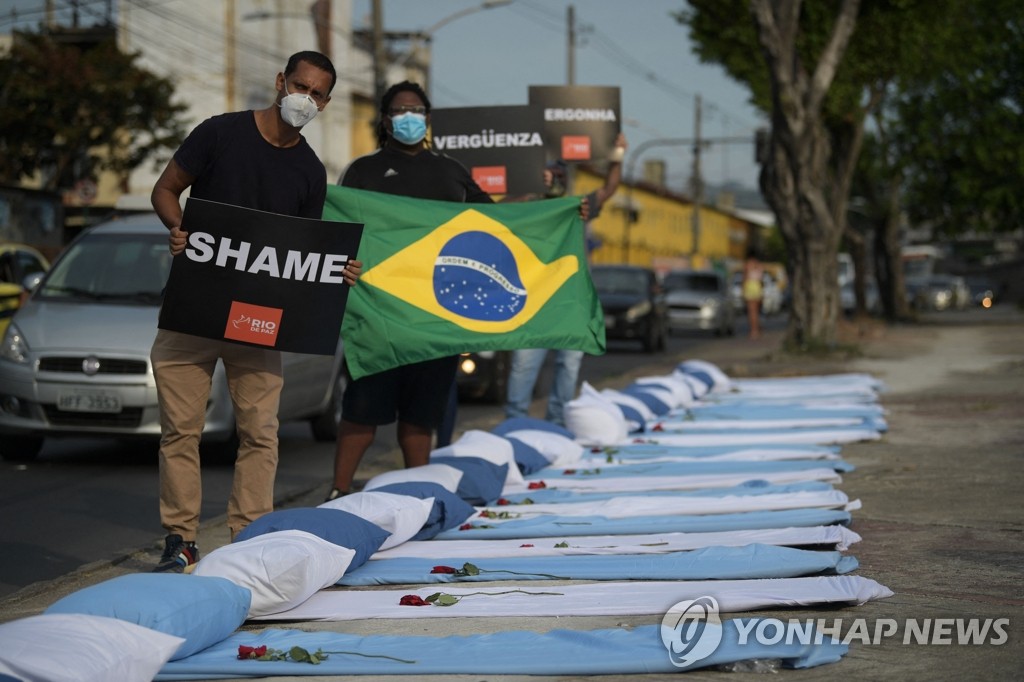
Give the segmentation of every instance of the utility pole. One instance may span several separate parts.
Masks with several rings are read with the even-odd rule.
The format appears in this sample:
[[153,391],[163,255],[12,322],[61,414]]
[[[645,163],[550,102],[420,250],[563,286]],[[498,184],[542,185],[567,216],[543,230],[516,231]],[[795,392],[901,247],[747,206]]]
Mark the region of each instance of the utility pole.
[[703,181],[701,175],[701,167],[700,163],[702,142],[701,137],[701,98],[699,94],[695,96],[695,119],[693,154],[693,168],[691,182],[691,187],[693,198],[693,204],[691,218],[692,242],[691,255],[696,256],[699,251],[699,244],[701,228],[700,214],[703,195]]
[[225,87],[226,111],[235,111],[236,68],[236,8],[234,0],[228,0],[225,4]]
[[386,70],[386,58],[383,31],[382,0],[373,0],[372,7],[372,39],[374,83],[374,97],[375,105],[379,105],[385,90]]
[[575,19],[575,13],[573,4],[567,7],[567,28],[568,32],[567,39],[567,47],[568,51],[567,58],[567,77],[566,81],[567,85],[571,86],[575,84],[575,56],[576,42]]

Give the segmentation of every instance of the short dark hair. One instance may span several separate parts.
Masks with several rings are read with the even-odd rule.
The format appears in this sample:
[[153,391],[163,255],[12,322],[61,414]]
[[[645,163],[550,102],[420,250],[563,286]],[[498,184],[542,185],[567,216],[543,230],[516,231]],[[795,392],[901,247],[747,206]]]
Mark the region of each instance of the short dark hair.
[[391,103],[397,94],[404,91],[413,93],[419,97],[425,107],[428,114],[431,112],[431,103],[426,93],[419,84],[406,80],[393,85],[382,95],[379,110],[379,114],[377,124],[377,130],[378,146],[383,148],[387,140],[387,134],[384,122],[385,117],[389,115]]
[[334,66],[330,59],[325,55],[319,52],[313,51],[302,51],[294,54],[290,57],[285,68],[284,74],[286,78],[296,71],[300,62],[305,62],[330,74],[331,76],[331,82],[328,94],[333,90],[337,80],[337,74]]

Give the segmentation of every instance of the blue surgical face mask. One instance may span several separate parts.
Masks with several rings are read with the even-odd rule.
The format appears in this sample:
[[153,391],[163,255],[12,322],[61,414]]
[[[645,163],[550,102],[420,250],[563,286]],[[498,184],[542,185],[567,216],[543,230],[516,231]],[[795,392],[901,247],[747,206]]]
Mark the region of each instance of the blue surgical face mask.
[[395,140],[406,145],[415,145],[422,141],[425,137],[427,129],[426,119],[425,115],[410,112],[391,117],[392,125],[392,133]]

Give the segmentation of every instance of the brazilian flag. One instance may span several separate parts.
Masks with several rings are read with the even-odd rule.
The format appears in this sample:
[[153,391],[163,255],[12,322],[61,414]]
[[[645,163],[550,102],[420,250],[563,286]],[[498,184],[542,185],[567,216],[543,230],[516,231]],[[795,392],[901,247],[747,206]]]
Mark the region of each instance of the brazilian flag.
[[417,199],[331,185],[328,190],[323,219],[365,224],[357,258],[363,262],[363,273],[349,294],[341,331],[350,372],[354,379],[406,364],[471,351],[528,348],[575,349],[598,355],[606,350],[603,313],[587,268],[578,198],[499,204],[469,204]]

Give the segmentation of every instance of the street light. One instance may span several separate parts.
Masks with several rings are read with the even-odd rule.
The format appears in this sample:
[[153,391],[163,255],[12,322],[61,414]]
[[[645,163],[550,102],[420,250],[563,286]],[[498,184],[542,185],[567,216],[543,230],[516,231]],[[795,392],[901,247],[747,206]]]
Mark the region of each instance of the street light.
[[[444,26],[462,17],[485,10],[497,8],[511,4],[515,0],[486,0],[478,5],[465,8],[443,18],[425,29],[407,34],[411,41],[408,53],[393,65],[399,67],[403,66],[418,54],[420,41],[429,46],[435,33]],[[429,94],[431,59],[428,53],[424,66],[424,90]]]

